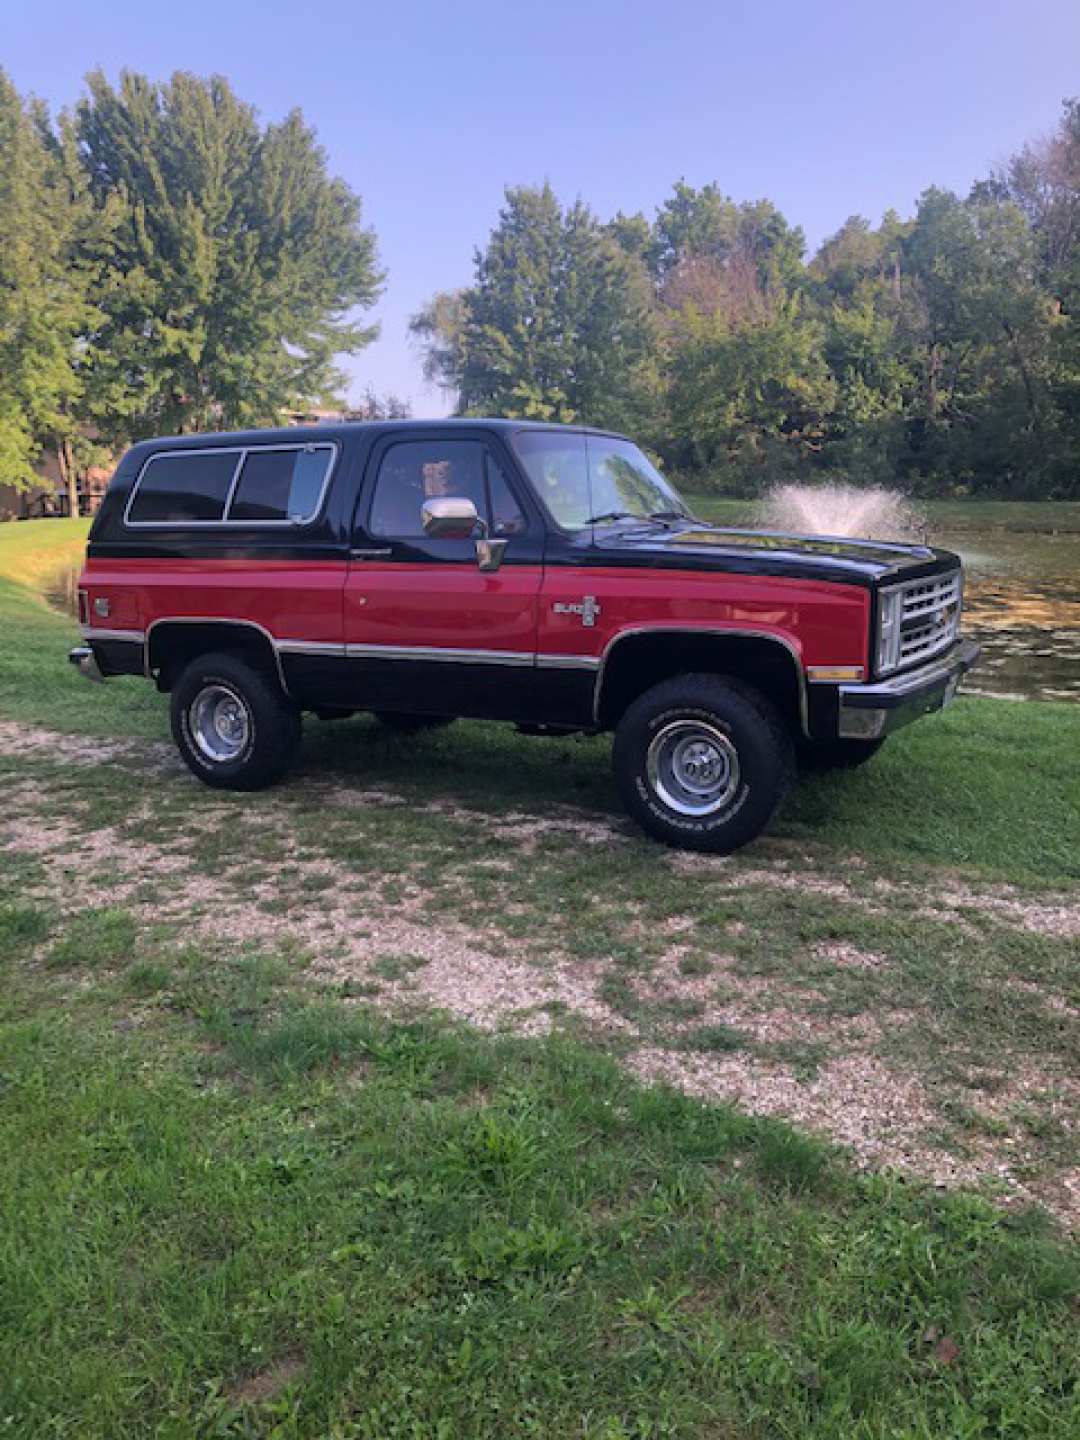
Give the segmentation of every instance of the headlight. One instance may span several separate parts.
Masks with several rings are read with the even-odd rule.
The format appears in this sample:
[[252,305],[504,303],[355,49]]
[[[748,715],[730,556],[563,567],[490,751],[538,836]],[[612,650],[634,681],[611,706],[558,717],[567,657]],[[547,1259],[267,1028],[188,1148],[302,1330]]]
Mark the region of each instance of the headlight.
[[876,671],[879,675],[895,669],[899,661],[901,626],[902,593],[899,589],[879,591],[878,604],[878,635]]

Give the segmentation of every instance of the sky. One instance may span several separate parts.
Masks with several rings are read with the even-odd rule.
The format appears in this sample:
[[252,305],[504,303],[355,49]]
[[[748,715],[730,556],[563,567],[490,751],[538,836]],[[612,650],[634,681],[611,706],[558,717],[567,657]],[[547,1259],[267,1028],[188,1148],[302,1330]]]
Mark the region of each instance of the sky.
[[549,0],[528,7],[505,0],[283,3],[279,0],[183,0],[182,4],[125,0],[0,0],[0,62],[18,88],[60,110],[81,96],[86,71],[100,66],[113,81],[125,67],[162,79],[178,69],[227,75],[238,95],[271,121],[298,106],[317,131],[331,168],[359,193],[387,275],[384,293],[369,317],[381,323],[381,338],[345,364],[354,397],[369,386],[408,398],[419,417],[446,414],[446,396],[423,383],[420,355],[407,336],[408,320],[434,292],[470,283],[475,252],[496,224],[506,185],[551,183],[561,200],[584,199],[601,218],[641,210],[651,219],[679,177],[698,187],[713,180],[736,200],[770,199],[804,231],[811,251],[855,212],[876,221],[890,207],[908,216],[928,184],[962,192],[1024,143],[1054,129],[1064,97],[1080,94],[1080,0],[853,0],[666,0]]

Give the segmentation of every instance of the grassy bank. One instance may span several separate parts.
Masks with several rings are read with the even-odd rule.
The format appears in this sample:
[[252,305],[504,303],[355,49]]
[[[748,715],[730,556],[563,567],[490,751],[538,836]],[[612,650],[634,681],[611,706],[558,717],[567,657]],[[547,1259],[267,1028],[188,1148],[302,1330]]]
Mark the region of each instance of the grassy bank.
[[164,698],[140,681],[89,687],[64,661],[74,628],[36,594],[58,556],[35,556],[30,525],[0,528],[0,780],[5,798],[0,873],[0,1199],[0,1415],[15,1435],[321,1437],[463,1436],[1054,1437],[1080,1429],[1080,1259],[1056,1228],[1074,1218],[1077,912],[1080,707],[969,701],[896,737],[866,770],[801,785],[768,840],[729,860],[676,856],[642,839],[617,813],[604,740],[531,742],[502,727],[466,724],[406,742],[364,720],[306,728],[303,766],[288,784],[259,797],[209,793],[169,758]]
[[77,732],[151,735],[162,722],[162,702],[144,682],[122,680],[92,689],[66,662],[67,651],[79,641],[75,622],[49,606],[44,593],[80,562],[89,525],[88,520],[47,520],[0,524],[0,614],[4,636],[0,649],[0,715]]

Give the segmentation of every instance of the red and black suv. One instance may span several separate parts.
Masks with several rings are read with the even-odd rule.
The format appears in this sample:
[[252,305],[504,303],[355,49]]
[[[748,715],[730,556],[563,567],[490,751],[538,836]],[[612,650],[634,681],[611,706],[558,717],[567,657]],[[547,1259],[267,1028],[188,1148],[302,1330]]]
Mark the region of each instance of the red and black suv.
[[84,642],[70,657],[90,677],[145,674],[170,694],[175,741],[191,771],[211,785],[253,790],[278,780],[296,756],[304,711],[326,718],[371,710],[387,724],[414,731],[462,716],[511,721],[528,734],[614,731],[614,771],[626,808],[650,834],[675,845],[725,852],[754,838],[770,820],[802,757],[818,765],[851,765],[870,757],[894,728],[949,702],[978,648],[959,637],[963,577],[956,555],[919,546],[731,530],[700,522],[631,440],[594,430],[499,419],[338,425],[152,440],[135,445],[122,459],[91,531],[79,596]]

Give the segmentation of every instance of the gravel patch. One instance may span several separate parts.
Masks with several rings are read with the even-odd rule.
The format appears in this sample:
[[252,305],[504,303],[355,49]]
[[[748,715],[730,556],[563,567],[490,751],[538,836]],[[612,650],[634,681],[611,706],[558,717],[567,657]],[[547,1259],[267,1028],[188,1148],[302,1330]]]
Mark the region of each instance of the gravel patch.
[[[196,813],[185,818],[183,837],[131,841],[109,824],[89,829],[69,796],[65,815],[29,770],[9,785],[0,819],[0,848],[55,861],[37,892],[65,912],[103,903],[131,905],[138,914],[140,886],[159,881],[149,918],[182,923],[186,942],[290,947],[310,957],[308,975],[331,986],[380,986],[373,1002],[395,1014],[435,1008],[480,1028],[536,1035],[568,1021],[616,1039],[631,1072],[705,1098],[738,1103],[753,1112],[784,1117],[846,1146],[861,1165],[899,1167],[943,1185],[991,1183],[1008,1204],[1039,1200],[1068,1224],[1080,1224],[1080,1176],[1066,1170],[1040,1177],[1038,1155],[1014,1117],[1018,1106],[1048,1107],[1067,1130],[1080,1109],[1079,1087],[1032,1065],[1015,1067],[989,1101],[973,1089],[971,1103],[1000,1120],[1004,1134],[966,1136],[962,1153],[952,1154],[930,1140],[944,1123],[935,1096],[918,1076],[899,1072],[875,1054],[883,1024],[918,1023],[909,1015],[834,1017],[806,1013],[820,996],[763,977],[739,976],[723,950],[708,957],[708,974],[681,974],[692,918],[676,915],[658,928],[668,945],[649,975],[631,982],[642,1002],[682,1001],[701,1006],[693,1021],[666,1026],[675,1041],[702,1026],[727,1026],[750,1038],[751,1050],[719,1053],[660,1047],[652,1033],[612,1008],[602,996],[611,970],[603,959],[586,962],[556,952],[535,963],[509,951],[505,934],[493,925],[467,926],[451,918],[430,919],[425,891],[407,872],[363,878],[296,841],[288,806],[289,790],[260,798],[258,810],[249,812],[206,791]],[[675,853],[660,859],[683,872],[729,879],[732,889],[793,890],[856,904],[886,904],[900,886],[871,884],[852,866],[850,881],[776,865]],[[568,811],[490,815],[437,801],[426,809],[497,833],[515,858],[530,853],[540,835],[556,833],[582,844],[611,844],[627,838],[617,825]],[[170,747],[138,741],[80,740],[0,723],[0,740],[11,753],[89,766],[110,765],[180,768]],[[1080,906],[1074,897],[1043,897],[1030,903],[1004,886],[985,894],[953,880],[924,899],[950,907],[981,909],[1008,924],[1055,936],[1080,934]],[[258,875],[253,883],[199,868],[191,847],[226,824],[230,827],[230,866]],[[319,784],[316,799],[363,812],[407,802],[386,789]],[[752,1047],[821,1042],[826,1056],[810,1078]],[[814,957],[842,969],[875,970],[887,964],[884,957],[843,942],[815,946]],[[150,795],[126,821],[152,822],[163,797]],[[398,892],[392,906],[377,899],[379,880],[394,880]],[[253,845],[269,841],[276,847],[273,864],[262,861]],[[731,921],[719,937],[746,934],[742,921]],[[304,881],[327,882],[315,894],[302,892]],[[494,871],[512,866],[497,857],[484,862]]]
[[[642,1047],[627,1059],[628,1067],[642,1080],[664,1082],[704,1100],[724,1099],[755,1113],[783,1118],[844,1146],[863,1168],[890,1168],[912,1173],[943,1187],[989,1187],[1009,1206],[1040,1203],[1068,1225],[1080,1224],[1080,1171],[1063,1171],[1046,1179],[1032,1180],[1027,1170],[1038,1162],[1038,1154],[1007,1136],[1008,1145],[980,1138],[962,1157],[927,1143],[927,1136],[940,1127],[940,1119],[924,1086],[914,1077],[902,1075],[867,1054],[849,1055],[823,1065],[814,1080],[802,1083],[780,1069],[764,1070],[743,1054],[699,1055]],[[1002,1113],[1017,1103],[1016,1091],[996,1101]]]

